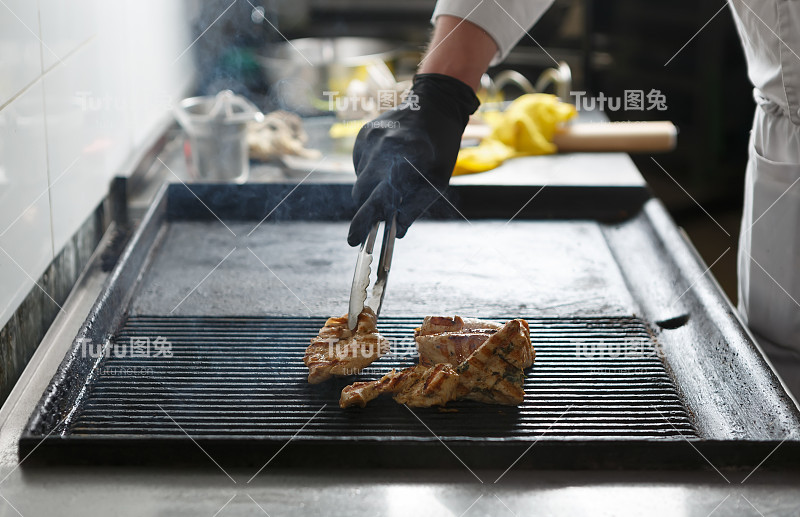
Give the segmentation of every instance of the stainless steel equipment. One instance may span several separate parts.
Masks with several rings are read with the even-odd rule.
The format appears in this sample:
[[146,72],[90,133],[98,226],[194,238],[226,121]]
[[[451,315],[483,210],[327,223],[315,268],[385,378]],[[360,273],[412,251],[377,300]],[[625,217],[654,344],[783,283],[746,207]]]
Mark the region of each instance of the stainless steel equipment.
[[303,38],[288,41],[270,46],[268,51],[257,59],[262,68],[267,83],[272,85],[283,106],[290,109],[315,109],[325,111],[334,111],[329,109],[330,98],[337,94],[327,92],[345,93],[352,79],[366,79],[366,67],[377,62],[386,63],[392,70],[404,52],[401,44],[373,38],[343,37],[339,38]]
[[247,99],[228,90],[224,90],[215,96],[194,97],[182,100],[174,111],[176,118],[188,136],[191,150],[191,157],[188,169],[196,180],[211,181],[231,181],[241,183],[246,181],[249,173],[249,156],[247,138],[247,122],[261,120],[263,116],[259,109]]

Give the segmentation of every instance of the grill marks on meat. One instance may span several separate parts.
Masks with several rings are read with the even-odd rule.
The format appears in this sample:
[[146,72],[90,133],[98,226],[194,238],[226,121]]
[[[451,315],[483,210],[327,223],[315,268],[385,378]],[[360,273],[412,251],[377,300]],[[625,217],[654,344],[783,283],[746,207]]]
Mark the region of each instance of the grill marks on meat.
[[510,405],[518,405],[522,403],[524,396],[523,384],[525,376],[523,370],[533,364],[535,357],[535,351],[530,341],[528,322],[520,319],[510,321],[500,330],[490,338],[456,368],[462,383],[470,390],[462,397],[480,402]]
[[[392,394],[397,402],[413,407],[428,407],[436,405],[444,405],[451,400],[468,399],[485,403],[515,405],[522,403],[524,396],[524,369],[532,365],[535,358],[535,352],[531,344],[528,324],[524,319],[514,319],[501,326],[460,363],[441,362],[433,366],[421,364],[398,372],[394,370],[377,381],[359,382],[344,388],[339,402],[342,408],[358,405],[364,407],[366,403],[382,394]],[[427,328],[442,329],[438,322],[433,321]],[[461,324],[454,321],[460,318],[452,318],[453,326]],[[450,354],[450,362],[457,354]],[[419,332],[427,327],[424,323]],[[456,343],[462,343],[457,337]],[[436,318],[442,320],[450,318]]]
[[424,319],[422,326],[415,330],[415,339],[419,353],[420,364],[427,366],[432,366],[439,363],[448,363],[456,366],[465,360],[492,335],[502,328],[502,324],[496,322],[471,318],[429,316]]
[[341,394],[340,407],[358,406],[365,407],[368,402],[383,394],[395,394],[394,398],[397,402],[416,407],[428,407],[436,405],[443,405],[455,398],[459,383],[458,375],[452,366],[447,364],[439,364],[431,368],[419,365],[399,371],[393,370],[377,381],[357,382],[344,388]]
[[[421,364],[399,371],[394,370],[377,381],[358,382],[344,388],[340,400],[340,407],[361,406],[383,394],[392,394],[396,402],[413,407],[442,406],[453,400],[466,399],[495,404],[518,405],[524,400],[524,369],[532,365],[535,358],[535,352],[531,344],[527,321],[520,319],[511,320],[504,325],[495,322],[455,316],[454,318],[428,316],[415,333]],[[357,328],[351,332],[347,325],[347,317],[329,318],[306,350],[304,362],[309,368],[308,383],[317,384],[333,377],[355,374],[389,351],[389,341],[377,332],[375,313],[368,307],[359,315]]]
[[389,351],[390,341],[378,333],[376,325],[377,318],[371,308],[365,307],[358,317],[356,330],[352,332],[348,327],[348,316],[329,318],[306,350],[303,360],[309,369],[308,383],[315,384],[323,382],[335,376],[353,375],[373,362]]

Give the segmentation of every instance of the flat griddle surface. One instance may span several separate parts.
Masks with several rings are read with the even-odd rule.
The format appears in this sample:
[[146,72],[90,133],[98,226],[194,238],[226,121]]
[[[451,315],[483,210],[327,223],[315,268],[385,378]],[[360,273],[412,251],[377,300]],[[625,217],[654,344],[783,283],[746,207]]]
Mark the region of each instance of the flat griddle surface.
[[[636,308],[598,222],[590,221],[521,221],[508,224],[503,221],[443,222],[417,221],[405,238],[397,240],[382,316],[462,315],[480,317],[492,317],[531,314],[559,316],[631,316]],[[302,316],[340,316],[346,312],[357,250],[346,245],[348,222],[266,222],[254,230],[255,223],[227,223],[227,228],[218,222],[173,221],[165,229],[164,235],[131,305],[131,314],[162,315],[256,316],[271,315]]]
[[[396,342],[410,348],[413,330],[426,315],[457,315],[505,320],[523,316],[531,322],[537,361],[526,378],[526,402],[518,409],[458,402],[455,412],[408,409],[386,399],[364,409],[340,410],[337,403],[341,387],[353,378],[310,387],[301,354],[326,317],[344,314],[357,251],[346,246],[349,189],[335,186],[205,185],[173,185],[161,193],[122,257],[20,438],[20,451],[57,461],[172,462],[198,458],[197,445],[228,462],[256,462],[281,450],[277,464],[387,465],[445,467],[463,460],[476,467],[506,468],[535,443],[537,456],[519,462],[529,467],[647,467],[706,465],[697,448],[716,465],[756,465],[780,443],[782,455],[771,460],[797,465],[800,416],[712,279],[657,201],[626,209],[626,220],[553,219],[553,214],[575,205],[582,214],[599,204],[607,216],[617,197],[606,191],[554,191],[536,198],[536,211],[522,211],[513,219],[489,220],[452,213],[437,221],[418,221],[397,245],[379,326]],[[131,342],[170,342],[172,356],[114,356],[113,348]],[[368,379],[414,362],[411,355],[384,357],[359,378]],[[538,192],[507,189],[498,194],[524,203]],[[102,346],[102,358],[85,354],[82,342]],[[463,190],[461,196],[480,196],[483,192]],[[596,201],[595,205],[576,205],[580,199]]]

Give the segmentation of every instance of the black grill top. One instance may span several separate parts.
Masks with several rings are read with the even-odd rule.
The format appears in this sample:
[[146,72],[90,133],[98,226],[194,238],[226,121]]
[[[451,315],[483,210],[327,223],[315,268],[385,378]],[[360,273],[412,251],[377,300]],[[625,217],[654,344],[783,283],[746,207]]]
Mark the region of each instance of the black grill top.
[[[84,399],[63,435],[124,435],[141,447],[147,447],[148,437],[160,435],[260,436],[273,438],[352,439],[408,438],[415,440],[438,440],[410,412],[387,397],[369,404],[365,409],[340,409],[337,404],[341,387],[354,379],[336,381],[314,386],[307,384],[307,369],[301,360],[306,346],[324,323],[324,318],[204,318],[131,316],[114,340],[111,355],[101,363]],[[634,318],[529,319],[532,339],[537,352],[536,362],[525,378],[526,400],[519,408],[464,402],[447,405],[456,411],[414,410],[437,436],[475,439],[502,438],[533,440],[544,434],[550,437],[655,438],[694,437],[694,428],[657,353],[646,324]],[[358,379],[374,379],[394,368],[402,368],[417,363],[412,330],[422,322],[416,318],[388,318],[380,320],[380,329],[392,342],[392,353],[370,366]]]
[[[381,327],[390,338],[411,340],[411,330],[428,314],[457,314],[499,319],[529,315],[538,360],[528,375],[526,401],[519,409],[456,403],[457,412],[407,409],[385,399],[363,409],[339,410],[337,402],[344,381],[309,387],[300,356],[327,316],[342,312],[356,255],[343,244],[348,224],[341,203],[350,192],[336,185],[264,185],[174,185],[162,190],[125,251],[19,439],[22,458],[33,450],[47,459],[96,459],[112,461],[173,460],[198,456],[197,444],[225,462],[282,452],[276,462],[347,463],[409,467],[458,465],[451,451],[472,466],[507,467],[535,442],[535,455],[519,462],[534,467],[708,465],[757,465],[780,444],[768,461],[800,465],[800,415],[759,353],[733,309],[658,202],[622,209],[615,189],[583,192],[620,212],[612,225],[604,210],[584,214],[572,189],[504,188],[490,215],[468,210],[490,204],[483,189],[456,188],[450,202],[459,210],[436,222],[420,221],[398,247]],[[142,332],[170,341],[174,357],[113,357],[101,362],[81,352],[81,340],[102,344],[111,336],[121,343]],[[365,376],[376,378],[392,366],[407,366],[411,357],[382,358]],[[514,211],[523,206],[535,207],[508,221]],[[572,217],[558,218],[565,210],[577,210]]]

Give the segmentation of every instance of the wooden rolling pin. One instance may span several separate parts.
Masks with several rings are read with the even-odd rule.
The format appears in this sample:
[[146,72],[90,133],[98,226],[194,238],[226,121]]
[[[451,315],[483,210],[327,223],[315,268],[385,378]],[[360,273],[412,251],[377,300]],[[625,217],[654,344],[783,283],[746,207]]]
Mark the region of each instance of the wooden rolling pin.
[[[557,131],[552,140],[560,152],[625,152],[629,153],[666,152],[675,149],[677,137],[677,128],[670,121],[649,121],[641,122],[572,123]],[[464,133],[463,140],[480,140],[489,135],[491,128],[484,124],[469,124]]]

